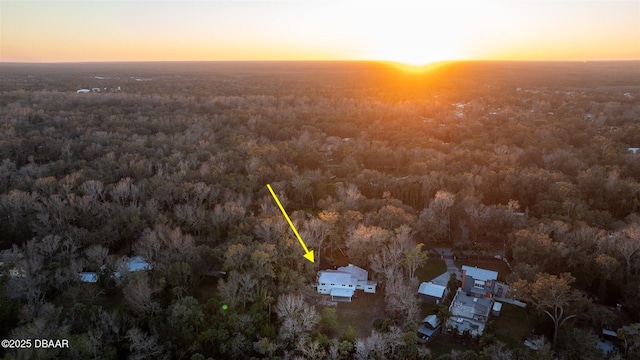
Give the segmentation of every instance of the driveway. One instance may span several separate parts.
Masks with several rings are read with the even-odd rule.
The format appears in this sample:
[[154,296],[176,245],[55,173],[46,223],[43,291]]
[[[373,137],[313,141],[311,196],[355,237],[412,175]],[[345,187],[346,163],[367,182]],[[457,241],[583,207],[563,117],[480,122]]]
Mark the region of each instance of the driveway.
[[458,280],[461,280],[461,272],[459,268],[455,265],[451,248],[435,248],[434,250],[440,254],[441,259],[445,261],[447,268],[447,272],[446,272],[431,280],[435,284],[445,286],[447,285],[451,273],[455,273]]

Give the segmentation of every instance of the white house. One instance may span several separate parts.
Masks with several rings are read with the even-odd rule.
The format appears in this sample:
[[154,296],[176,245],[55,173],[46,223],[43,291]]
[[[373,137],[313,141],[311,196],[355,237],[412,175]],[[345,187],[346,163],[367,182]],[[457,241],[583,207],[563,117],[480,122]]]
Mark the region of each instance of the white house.
[[77,93],[89,93],[92,91],[88,89],[79,89],[78,88]]
[[323,270],[318,273],[318,280],[317,289],[318,293],[331,295],[331,299],[334,301],[345,301],[350,302],[355,292],[357,281],[351,274],[334,270]]
[[341,301],[350,302],[356,290],[362,290],[367,293],[375,293],[377,284],[376,282],[368,280],[368,271],[351,264],[345,267],[341,267],[336,270],[322,270],[318,272],[317,281],[317,291],[321,294],[330,294],[333,301]]
[[356,287],[357,290],[362,290],[367,293],[375,293],[376,291],[377,282],[371,281],[368,280],[368,272],[360,267],[350,264],[347,266],[338,268],[337,271],[345,272],[348,273],[357,280]]

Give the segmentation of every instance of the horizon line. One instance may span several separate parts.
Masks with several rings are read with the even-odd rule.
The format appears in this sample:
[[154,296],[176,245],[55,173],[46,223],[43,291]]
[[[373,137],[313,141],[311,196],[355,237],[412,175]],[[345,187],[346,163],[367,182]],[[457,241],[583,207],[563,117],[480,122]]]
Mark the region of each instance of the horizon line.
[[419,67],[445,63],[480,62],[534,62],[557,63],[563,63],[576,62],[580,63],[593,62],[639,62],[640,58],[634,59],[598,59],[594,60],[586,59],[461,59],[441,60],[420,64],[412,64],[396,60],[376,59],[280,59],[276,60],[272,59],[247,59],[225,60],[85,60],[75,61],[71,60],[55,61],[8,61],[0,60],[0,65],[5,64],[40,64],[44,65],[49,64],[93,64],[116,63],[215,63],[259,63],[271,63],[296,62],[300,63],[307,62],[360,62],[400,64],[408,66]]

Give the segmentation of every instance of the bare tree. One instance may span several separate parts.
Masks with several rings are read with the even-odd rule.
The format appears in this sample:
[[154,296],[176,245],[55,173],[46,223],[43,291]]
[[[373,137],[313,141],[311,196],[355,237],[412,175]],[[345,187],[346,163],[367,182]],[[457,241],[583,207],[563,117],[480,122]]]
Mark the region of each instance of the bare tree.
[[187,203],[185,204],[176,204],[174,207],[174,214],[176,218],[187,231],[191,230],[194,234],[199,235],[205,230],[209,223],[208,221],[207,212],[203,206],[195,204]]
[[250,254],[250,249],[244,244],[239,243],[237,244],[233,244],[228,247],[224,257],[225,257],[224,264],[223,266],[225,270],[233,270],[233,269],[241,271],[245,269],[249,266]]
[[282,324],[280,328],[281,336],[285,339],[294,339],[302,333],[311,331],[319,321],[320,317],[315,308],[307,304],[300,295],[292,294],[283,294],[279,296],[276,308],[276,312]]
[[304,359],[325,359],[327,354],[318,341],[312,340],[305,336],[304,336],[299,339],[296,347],[298,351],[299,351],[304,355]]
[[396,274],[388,280],[385,287],[385,302],[387,312],[408,322],[417,320],[419,313],[419,307],[415,286],[412,286],[406,283],[400,274]]
[[276,246],[273,244],[267,244],[261,243],[256,246],[257,248],[251,254],[250,258],[251,272],[256,278],[261,280],[266,278],[271,279],[275,278],[276,274],[274,268],[277,259],[275,255],[276,249],[275,251]]
[[119,180],[119,181],[110,192],[111,197],[114,202],[123,206],[128,205],[137,206],[140,199],[141,191],[138,185],[134,184],[134,180],[128,177]]
[[476,242],[479,231],[482,227],[490,218],[490,208],[479,202],[476,198],[468,196],[464,201],[465,202],[464,209],[469,217],[470,223],[472,229],[473,237],[473,241]]
[[81,172],[78,171],[71,174],[67,175],[59,181],[60,191],[63,198],[68,201],[71,194],[77,185],[78,180],[81,176]]
[[197,250],[193,237],[182,232],[180,228],[171,228],[165,225],[156,225],[153,230],[147,229],[142,237],[134,246],[135,252],[153,264],[154,273],[165,279],[169,280],[177,286],[189,286],[191,282],[192,264],[195,263],[198,257]]
[[87,180],[81,185],[81,189],[85,195],[89,196],[90,199],[94,202],[104,202],[104,186],[102,182],[97,180]]
[[355,184],[349,182],[346,187],[340,183],[336,189],[336,193],[339,200],[345,204],[349,208],[353,208],[359,200],[361,200],[363,197]]
[[295,199],[298,204],[304,204],[305,197],[312,195],[312,190],[310,182],[308,178],[297,173],[296,173],[291,181],[291,185],[293,188],[295,195]]
[[449,192],[443,191],[437,191],[433,200],[432,199],[427,208],[421,213],[421,217],[432,217],[435,219],[436,233],[437,234],[436,238],[451,240],[451,212],[455,199],[455,195]]
[[126,336],[130,343],[129,349],[130,349],[129,359],[132,360],[159,359],[168,359],[168,355],[165,351],[164,347],[158,342],[158,338],[155,336],[151,336],[137,328],[134,328],[127,331],[127,335]]
[[510,360],[514,359],[514,355],[512,351],[507,348],[504,343],[498,342],[489,345],[483,349],[481,353],[486,359],[497,360]]
[[640,259],[640,223],[634,222],[614,234],[610,239],[612,248],[624,259],[625,269],[627,275],[632,275],[636,273],[638,259]]
[[325,240],[329,234],[331,230],[328,224],[320,219],[313,217],[304,223],[304,227],[300,232],[301,236],[305,241],[310,249],[315,249],[318,266],[319,267],[321,266],[320,261],[321,257],[321,253],[323,249],[323,244]]
[[393,278],[400,269],[403,259],[403,253],[393,246],[385,245],[379,248],[376,253],[369,255],[369,261],[371,268],[377,275],[381,275],[386,280]]
[[242,273],[239,278],[239,282],[238,295],[243,306],[243,311],[246,307],[247,302],[254,302],[256,293],[256,288],[258,284],[258,280],[249,273]]
[[398,350],[404,343],[401,330],[393,325],[387,333],[380,333],[374,330],[368,338],[360,339],[356,342],[356,351],[355,358],[364,360],[367,359],[381,359],[394,358],[398,356]]
[[95,267],[97,269],[106,264],[107,258],[109,253],[108,249],[100,245],[93,245],[84,251],[89,266]]
[[131,308],[133,312],[139,315],[150,315],[156,313],[159,309],[159,304],[153,300],[154,298],[154,292],[149,283],[149,279],[146,272],[141,271],[131,274],[129,281],[123,289],[123,294],[127,303]]
[[287,223],[283,222],[281,218],[273,217],[268,217],[260,220],[254,227],[254,234],[260,239],[265,242],[273,243],[277,243],[277,239],[283,237],[286,233],[287,227]]
[[44,256],[38,250],[37,241],[34,239],[29,241],[20,249],[15,245],[9,250],[3,252],[9,265],[9,271],[14,272],[13,276],[9,277],[7,292],[8,297],[25,299],[27,303],[27,311],[23,313],[24,322],[28,322],[32,320],[43,306],[51,277],[50,271],[47,269]]
[[320,249],[324,241],[330,233],[331,229],[329,224],[319,218],[314,217],[305,222],[304,227],[301,234],[304,233],[304,239],[308,241],[308,245],[315,248]]
[[361,225],[350,234],[346,241],[346,246],[348,247],[347,254],[351,263],[362,265],[366,264],[368,255],[374,252],[370,249],[376,249],[387,242],[392,235],[390,231],[374,226],[365,226]]

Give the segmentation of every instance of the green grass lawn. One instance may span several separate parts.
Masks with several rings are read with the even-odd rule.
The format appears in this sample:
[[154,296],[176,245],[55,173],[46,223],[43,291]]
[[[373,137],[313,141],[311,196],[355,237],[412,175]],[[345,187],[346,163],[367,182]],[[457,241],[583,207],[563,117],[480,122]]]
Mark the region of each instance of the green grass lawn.
[[530,334],[533,328],[526,309],[511,304],[503,303],[501,313],[499,317],[493,317],[496,330],[496,338],[505,343],[509,348],[523,347],[523,341],[526,336]]
[[506,282],[506,276],[512,272],[507,265],[501,260],[478,260],[471,258],[469,259],[459,260],[455,260],[455,264],[461,269],[463,265],[481,268],[498,272],[498,281]]
[[416,275],[420,282],[427,282],[447,271],[446,263],[442,260],[438,259],[429,258],[426,262],[424,266],[421,267],[416,270]]
[[435,314],[437,310],[437,305],[435,304],[429,304],[423,301],[420,301],[420,305],[421,313],[420,311],[421,319],[431,314]]
[[[371,332],[373,321],[377,318],[385,317],[385,312],[384,295],[381,288],[374,294],[365,293],[361,291],[356,291],[355,296],[351,302],[339,302],[337,305],[337,313],[339,325],[336,331],[336,337],[340,337],[350,324],[354,328],[360,337],[368,337]],[[423,281],[428,281],[447,271],[445,262],[439,259],[428,259],[424,266],[416,270],[416,275],[421,283]],[[424,316],[433,313],[432,309],[436,306],[434,305],[422,304],[422,311]],[[319,307],[317,311],[321,312],[323,308]],[[416,288],[416,294],[418,289]]]
[[[362,291],[356,291],[355,296],[351,302],[338,302],[336,310],[339,324],[336,330],[336,337],[341,337],[350,324],[355,329],[359,337],[364,338],[370,336],[374,318],[385,317],[384,304],[384,296],[382,292],[379,288],[375,294],[365,293]],[[321,307],[317,311],[322,312]]]

